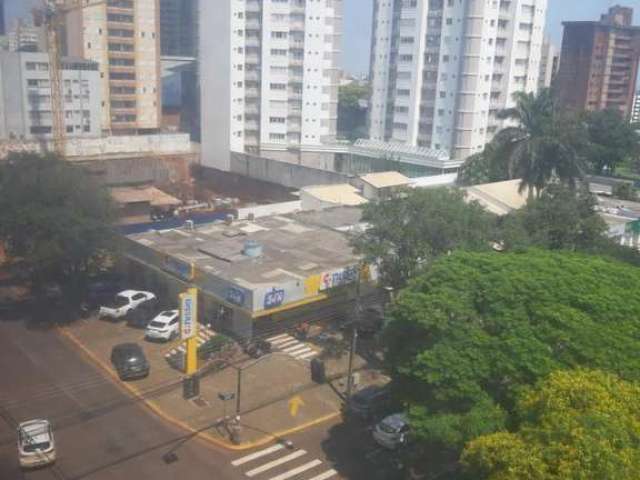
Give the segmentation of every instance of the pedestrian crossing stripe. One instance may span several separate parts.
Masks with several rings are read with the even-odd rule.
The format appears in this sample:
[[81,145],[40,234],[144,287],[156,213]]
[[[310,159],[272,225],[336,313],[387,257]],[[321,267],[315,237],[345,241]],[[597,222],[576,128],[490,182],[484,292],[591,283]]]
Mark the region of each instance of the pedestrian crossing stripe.
[[304,472],[323,463],[317,459],[295,468],[276,476],[271,478],[270,480],[286,480],[292,477]]
[[315,351],[307,344],[299,341],[289,334],[282,334],[268,338],[267,340],[275,350],[285,353],[298,360],[306,360],[318,354],[319,353]]
[[245,476],[252,477],[281,465],[295,459],[305,455],[308,453],[304,450],[299,450],[290,454],[272,461],[260,466],[253,469],[245,473]]
[[259,458],[270,454],[284,448],[284,445],[278,443],[268,448],[258,451],[246,456],[242,457],[230,463],[234,466],[239,466],[243,464]]
[[290,335],[286,334],[280,334],[266,339],[266,341],[271,343],[275,341],[284,337],[290,337]]

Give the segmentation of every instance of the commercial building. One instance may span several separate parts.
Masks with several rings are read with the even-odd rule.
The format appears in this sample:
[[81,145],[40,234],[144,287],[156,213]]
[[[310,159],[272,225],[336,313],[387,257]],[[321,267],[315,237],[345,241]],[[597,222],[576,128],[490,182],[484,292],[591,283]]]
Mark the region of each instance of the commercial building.
[[70,55],[93,60],[99,64],[104,102],[102,108],[102,129],[115,134],[132,133],[149,133],[159,129],[161,117],[160,84],[160,53],[159,0],[111,0],[104,3],[76,10],[66,15],[66,49]]
[[547,37],[543,43],[540,65],[539,82],[538,87],[539,89],[546,88],[550,88],[554,79],[555,79],[559,65],[559,59],[560,61],[559,53],[555,45]]
[[197,57],[198,47],[198,29],[199,25],[198,16],[198,8],[199,0],[160,0],[160,36],[161,56],[186,57]]
[[[47,53],[31,52],[0,52],[0,139],[51,139],[53,121],[52,116],[49,59]],[[62,95],[66,133],[68,137],[95,137],[100,135],[101,130],[100,125],[101,103],[100,75],[97,63],[81,59],[65,57],[62,61]]]
[[188,285],[199,288],[200,319],[212,323],[215,329],[243,337],[251,337],[261,326],[299,308],[355,294],[355,283],[360,279],[362,288],[377,278],[376,269],[361,264],[361,258],[354,253],[347,232],[359,225],[361,212],[358,207],[338,207],[326,210],[275,215],[247,220],[237,220],[162,231],[155,231],[128,236],[124,249],[131,264],[131,274],[143,277],[147,284],[161,285],[169,294],[178,293]]
[[25,51],[26,52],[31,52],[46,51],[45,44],[45,33],[42,28],[34,26],[33,24],[22,19],[15,19],[12,23],[8,33],[9,43],[9,50],[15,52]]
[[561,60],[556,82],[558,102],[564,107],[579,111],[584,110],[616,109],[627,118],[630,114],[636,89],[636,80],[640,55],[640,27],[632,26],[633,12],[632,8],[614,6],[598,21],[564,22],[564,33],[561,54]]
[[230,171],[230,152],[246,152],[297,163],[306,149],[321,149],[322,145],[336,141],[337,108],[340,73],[338,66],[342,28],[342,0],[305,1],[301,0],[280,1],[248,0],[241,2],[230,0],[203,1],[200,6],[200,39],[201,63],[200,67],[202,131],[202,165]]
[[401,1],[376,0],[374,6],[370,76],[372,82],[369,126],[370,138],[374,140],[399,142],[410,145],[448,151],[453,158],[462,159],[481,150],[503,124],[496,116],[497,111],[513,106],[513,93],[519,91],[533,92],[537,90],[547,5],[547,0],[423,0]]

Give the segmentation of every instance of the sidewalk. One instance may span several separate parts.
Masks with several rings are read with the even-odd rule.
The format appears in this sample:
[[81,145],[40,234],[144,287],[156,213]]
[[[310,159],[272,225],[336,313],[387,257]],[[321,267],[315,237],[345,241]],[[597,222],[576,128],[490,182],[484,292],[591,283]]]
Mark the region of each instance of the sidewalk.
[[[60,330],[61,334],[109,374],[116,383],[143,400],[145,404],[166,421],[192,432],[221,447],[237,450],[253,448],[289,434],[340,416],[341,399],[331,385],[316,385],[311,382],[309,362],[283,353],[277,353],[259,360],[244,360],[236,365],[242,369],[240,407],[242,431],[239,444],[231,444],[224,420],[225,416],[235,417],[236,399],[220,400],[220,394],[236,394],[238,374],[233,366],[201,378],[199,398],[184,401],[182,394],[182,374],[169,366],[163,355],[176,344],[160,344],[145,342],[143,332],[123,325],[92,319],[87,321],[79,321]],[[121,382],[110,364],[110,353],[113,345],[124,342],[136,342],[142,346],[151,365],[151,372],[148,378],[131,382]],[[359,357],[355,367],[361,367],[364,363]]]

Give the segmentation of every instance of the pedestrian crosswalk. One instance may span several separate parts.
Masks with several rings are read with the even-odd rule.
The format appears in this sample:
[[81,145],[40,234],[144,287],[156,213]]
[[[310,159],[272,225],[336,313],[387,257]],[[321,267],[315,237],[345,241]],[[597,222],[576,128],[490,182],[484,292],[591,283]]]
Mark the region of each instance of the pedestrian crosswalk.
[[[182,365],[183,360],[186,353],[185,342],[182,342],[165,353],[165,359],[172,365]],[[204,325],[199,324],[197,333],[198,339],[198,346],[200,347],[212,337],[216,335],[215,332]]]
[[277,443],[266,448],[231,461],[232,466],[241,470],[244,476],[253,480],[286,480],[294,478],[298,480],[328,480],[337,476],[338,472],[331,468],[327,468],[320,459],[312,458],[305,449],[291,449],[280,443]]
[[273,351],[279,351],[287,354],[299,360],[308,360],[319,354],[317,351],[313,349],[307,344],[301,342],[288,334],[281,334],[266,339],[266,341],[270,343]]

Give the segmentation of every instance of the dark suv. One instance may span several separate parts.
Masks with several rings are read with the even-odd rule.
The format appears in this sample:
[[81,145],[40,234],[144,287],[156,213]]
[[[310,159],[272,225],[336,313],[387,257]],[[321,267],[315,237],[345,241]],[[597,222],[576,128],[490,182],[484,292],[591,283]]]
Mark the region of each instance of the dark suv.
[[386,415],[392,412],[396,406],[393,400],[390,389],[386,386],[380,386],[372,385],[364,388],[350,397],[347,406],[347,414],[351,414],[364,420],[372,420]]
[[115,368],[121,380],[140,378],[148,376],[150,367],[142,349],[137,343],[124,343],[113,347],[111,355],[111,361]]

